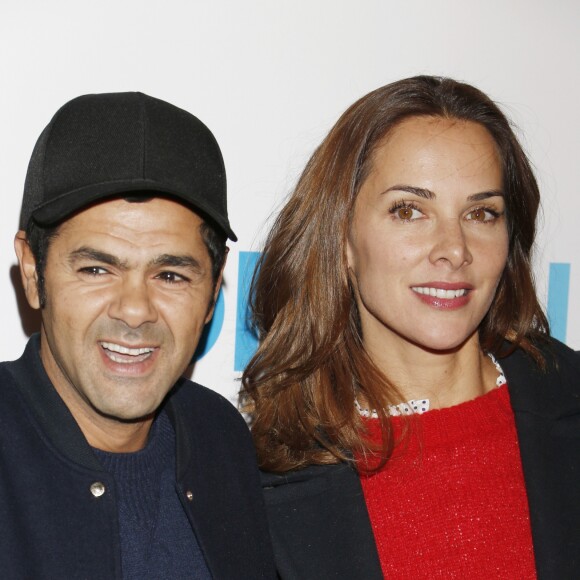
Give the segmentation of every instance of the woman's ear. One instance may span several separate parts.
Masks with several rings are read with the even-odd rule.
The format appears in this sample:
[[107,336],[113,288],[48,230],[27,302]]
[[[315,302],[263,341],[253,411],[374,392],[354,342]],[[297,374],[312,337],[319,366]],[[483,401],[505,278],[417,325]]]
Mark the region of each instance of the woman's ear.
[[352,227],[347,236],[346,241],[346,254],[347,266],[350,273],[356,268],[356,262],[354,252],[352,238],[353,234]]
[[21,278],[27,300],[30,306],[34,309],[40,309],[40,304],[38,289],[38,278],[36,266],[36,261],[28,243],[25,232],[20,229],[15,236],[14,245],[19,264]]

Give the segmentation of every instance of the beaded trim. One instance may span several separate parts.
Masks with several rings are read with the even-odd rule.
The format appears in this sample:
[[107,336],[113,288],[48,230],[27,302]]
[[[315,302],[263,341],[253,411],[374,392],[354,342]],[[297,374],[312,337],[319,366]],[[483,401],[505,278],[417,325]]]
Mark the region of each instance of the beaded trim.
[[499,387],[507,383],[504,373],[502,368],[492,353],[487,353],[487,356],[490,358],[499,374],[496,380],[496,386]]
[[[414,414],[421,414],[429,410],[430,406],[430,399],[423,399],[417,400],[413,399],[405,403],[401,403],[396,405],[390,405],[388,408],[388,414],[391,416],[398,416]],[[496,359],[493,354],[487,352],[487,356],[490,358],[498,372],[498,376],[496,380],[496,386],[499,387],[507,383],[503,370]],[[375,410],[363,409],[360,404],[357,398],[355,398],[355,405],[357,410],[362,417],[369,418],[378,418],[378,414]]]

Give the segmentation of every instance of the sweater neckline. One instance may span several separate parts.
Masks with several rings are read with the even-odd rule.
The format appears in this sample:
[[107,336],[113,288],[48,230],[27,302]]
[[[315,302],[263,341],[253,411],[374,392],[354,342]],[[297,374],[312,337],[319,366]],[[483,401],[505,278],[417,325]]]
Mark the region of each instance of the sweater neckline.
[[[465,441],[474,438],[481,437],[483,433],[495,432],[514,425],[514,420],[507,383],[497,388],[471,400],[463,402],[453,406],[440,409],[433,409],[422,414],[407,416],[391,417],[391,424],[393,431],[393,435],[396,441],[404,441],[403,445],[396,445],[393,458],[407,450],[408,446],[437,447]],[[378,419],[364,418],[371,441],[379,443],[381,439],[381,431]]]
[[[431,408],[430,399],[414,399],[394,405],[389,405],[388,409],[388,413],[391,417],[406,416],[416,414],[422,414],[428,412]],[[498,361],[492,353],[486,353],[494,365],[498,373],[496,380],[496,387],[501,387],[507,383],[504,372]],[[355,405],[359,414],[364,418],[370,418],[374,419],[378,418],[378,414],[375,410],[363,409],[358,400],[355,396]]]

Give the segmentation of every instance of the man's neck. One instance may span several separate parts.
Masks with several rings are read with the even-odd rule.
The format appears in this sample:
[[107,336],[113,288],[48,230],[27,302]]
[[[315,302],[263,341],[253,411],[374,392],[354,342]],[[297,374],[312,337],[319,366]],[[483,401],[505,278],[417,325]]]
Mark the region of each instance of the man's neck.
[[111,421],[106,425],[99,425],[81,426],[84,435],[91,446],[105,452],[120,453],[129,453],[138,451],[144,448],[147,443],[153,419],[149,418],[143,421],[131,423],[122,423]]

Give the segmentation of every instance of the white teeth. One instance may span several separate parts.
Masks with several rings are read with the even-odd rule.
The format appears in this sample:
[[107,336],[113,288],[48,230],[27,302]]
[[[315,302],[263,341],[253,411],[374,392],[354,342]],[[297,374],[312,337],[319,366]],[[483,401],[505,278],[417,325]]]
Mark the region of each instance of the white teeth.
[[101,342],[101,346],[109,351],[115,352],[120,354],[127,355],[136,356],[149,353],[154,351],[154,347],[133,348],[129,348],[118,344],[105,342]]
[[415,292],[421,294],[439,298],[442,299],[451,299],[463,296],[467,294],[467,289],[451,290],[446,290],[438,288],[430,287],[412,287],[411,289]]

